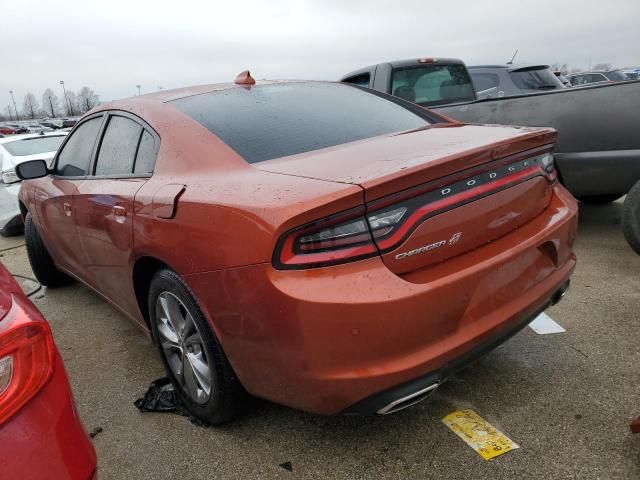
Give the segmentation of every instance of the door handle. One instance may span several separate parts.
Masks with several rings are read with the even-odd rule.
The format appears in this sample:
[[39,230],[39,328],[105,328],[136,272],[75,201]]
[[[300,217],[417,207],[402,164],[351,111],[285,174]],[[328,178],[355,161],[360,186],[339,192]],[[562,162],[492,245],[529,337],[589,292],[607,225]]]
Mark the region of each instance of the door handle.
[[63,209],[66,216],[71,216],[71,208],[69,203],[65,202],[63,204]]
[[126,210],[124,207],[116,205],[113,208],[114,217],[118,223],[122,223],[125,221],[126,215]]

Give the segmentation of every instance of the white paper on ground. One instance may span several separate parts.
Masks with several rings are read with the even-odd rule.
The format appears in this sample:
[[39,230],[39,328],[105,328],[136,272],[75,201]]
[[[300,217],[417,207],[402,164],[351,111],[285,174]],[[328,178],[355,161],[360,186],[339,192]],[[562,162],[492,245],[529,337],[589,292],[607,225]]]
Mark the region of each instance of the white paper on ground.
[[552,319],[545,313],[543,312],[528,325],[538,334],[549,334],[566,332],[566,330]]

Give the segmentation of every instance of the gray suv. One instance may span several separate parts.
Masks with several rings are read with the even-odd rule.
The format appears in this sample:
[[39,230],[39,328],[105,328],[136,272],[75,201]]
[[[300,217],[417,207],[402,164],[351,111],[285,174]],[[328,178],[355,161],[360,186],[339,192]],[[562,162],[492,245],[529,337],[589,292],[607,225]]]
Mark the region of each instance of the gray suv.
[[566,88],[547,65],[523,65],[503,64],[501,65],[483,65],[467,67],[477,93],[478,99],[495,98],[526,94],[552,90]]

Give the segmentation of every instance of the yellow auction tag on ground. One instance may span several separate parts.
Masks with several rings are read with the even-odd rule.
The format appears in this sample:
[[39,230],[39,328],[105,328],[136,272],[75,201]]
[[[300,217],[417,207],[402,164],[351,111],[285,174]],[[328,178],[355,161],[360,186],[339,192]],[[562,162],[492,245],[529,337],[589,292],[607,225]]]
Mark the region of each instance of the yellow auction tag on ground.
[[449,414],[441,420],[446,425],[486,460],[488,460],[512,450],[520,447],[512,441],[490,424],[483,419],[472,410],[462,410]]

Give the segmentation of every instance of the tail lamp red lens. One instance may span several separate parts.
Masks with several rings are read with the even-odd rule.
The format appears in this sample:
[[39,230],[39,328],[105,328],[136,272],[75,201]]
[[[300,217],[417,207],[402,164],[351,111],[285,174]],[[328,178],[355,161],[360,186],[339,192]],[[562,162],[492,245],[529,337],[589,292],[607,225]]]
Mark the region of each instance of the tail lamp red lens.
[[400,194],[371,203],[364,207],[355,208],[291,230],[279,240],[274,256],[274,267],[281,269],[298,269],[339,264],[370,257],[395,248],[425,219],[443,211],[493,193],[541,174],[551,182],[556,180],[552,153],[545,152],[536,156],[522,158],[515,162],[498,164],[493,167],[460,174]]
[[50,329],[47,323],[39,319],[32,318],[27,305],[22,308],[24,301],[14,297],[12,308],[0,322],[0,426],[17,412],[42,389],[52,376],[54,365],[54,345]]

